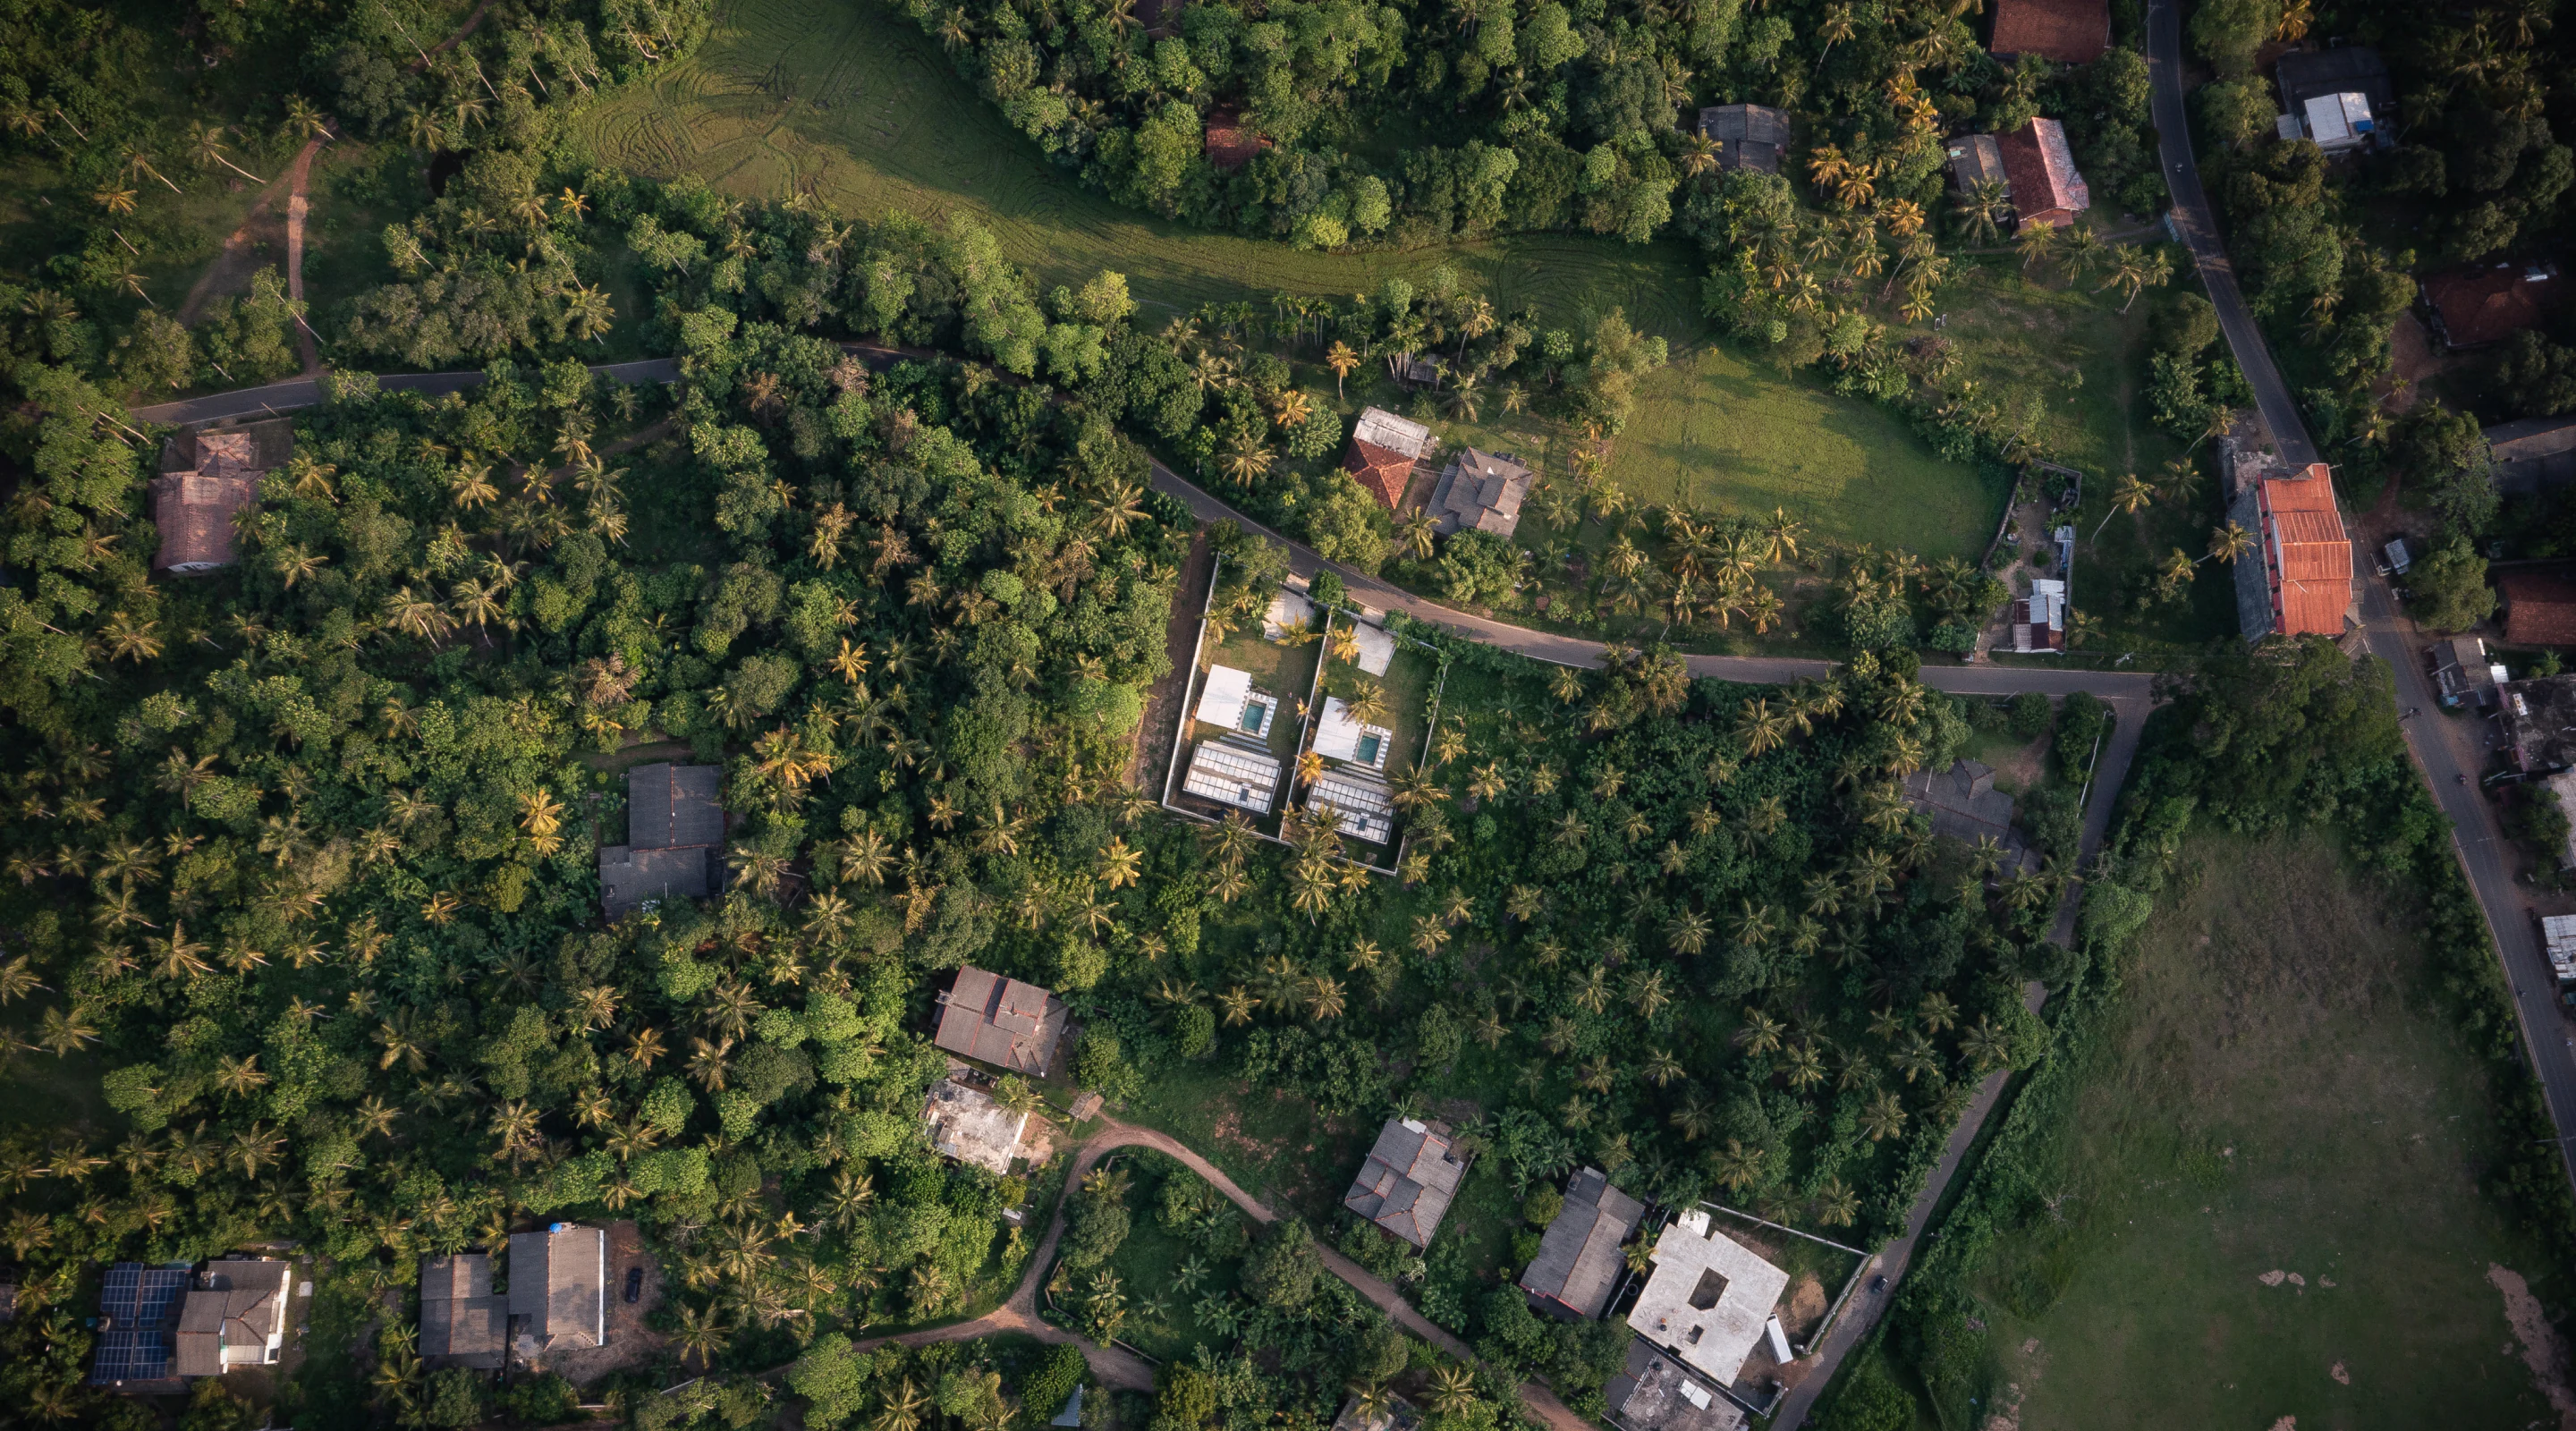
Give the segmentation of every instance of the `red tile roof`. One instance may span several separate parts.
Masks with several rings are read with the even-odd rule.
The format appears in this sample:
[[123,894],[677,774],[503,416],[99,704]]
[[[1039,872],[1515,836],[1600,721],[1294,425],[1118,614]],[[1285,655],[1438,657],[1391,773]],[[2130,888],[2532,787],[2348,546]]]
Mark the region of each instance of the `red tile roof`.
[[2499,341],[2515,331],[2535,326],[2542,320],[2542,301],[2554,295],[2557,287],[2554,272],[2535,280],[2526,264],[2516,264],[2435,275],[2422,280],[2425,301],[2433,308],[2446,343],[2452,347],[2474,347]]
[[2061,123],[2041,116],[1998,138],[2018,224],[2071,224],[2075,214],[2090,207],[2089,189],[2077,168]]
[[2111,29],[2107,0],[1997,0],[1990,51],[1998,55],[2033,54],[2064,63],[2083,64],[2097,60],[2110,45]]
[[1346,457],[1345,470],[1364,487],[1393,510],[1399,509],[1415,465],[1414,459],[1396,451],[1354,438]]
[[2277,633],[2340,635],[2353,597],[2351,544],[2336,507],[2330,475],[2323,464],[2313,464],[2304,478],[2266,480],[2258,492],[2265,573]]
[[2514,572],[2500,576],[2497,583],[2504,610],[2506,643],[2515,646],[2576,646],[2576,582],[2562,575],[2534,572]]

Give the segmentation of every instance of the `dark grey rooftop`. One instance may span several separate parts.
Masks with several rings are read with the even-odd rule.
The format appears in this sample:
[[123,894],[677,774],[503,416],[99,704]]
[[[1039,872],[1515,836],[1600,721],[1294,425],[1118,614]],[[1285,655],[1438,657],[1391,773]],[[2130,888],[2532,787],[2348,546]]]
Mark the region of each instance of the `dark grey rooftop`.
[[1575,1175],[1566,1190],[1564,1207],[1547,1228],[1538,1254],[1519,1281],[1522,1288],[1556,1310],[1586,1319],[1598,1317],[1607,1306],[1625,1263],[1620,1248],[1644,1217],[1645,1205],[1609,1184],[1605,1174],[1588,1167]]

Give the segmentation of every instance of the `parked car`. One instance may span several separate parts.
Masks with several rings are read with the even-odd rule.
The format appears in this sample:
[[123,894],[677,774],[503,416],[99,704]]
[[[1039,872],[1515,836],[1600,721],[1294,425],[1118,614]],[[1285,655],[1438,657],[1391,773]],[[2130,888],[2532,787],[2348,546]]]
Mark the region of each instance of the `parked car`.
[[631,1305],[639,1302],[644,1278],[644,1269],[639,1265],[630,1268],[625,1285],[624,1300]]
[[1872,1295],[1884,1294],[1888,1284],[1888,1279],[1882,1274],[1873,1278],[1869,1286],[1869,1290]]

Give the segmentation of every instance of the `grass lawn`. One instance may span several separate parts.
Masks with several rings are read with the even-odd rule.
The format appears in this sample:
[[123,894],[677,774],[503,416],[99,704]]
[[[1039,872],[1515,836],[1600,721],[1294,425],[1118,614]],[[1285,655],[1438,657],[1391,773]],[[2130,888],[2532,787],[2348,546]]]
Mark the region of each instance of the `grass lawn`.
[[[1380,1121],[1375,1117],[1321,1118],[1311,1102],[1278,1090],[1257,1088],[1202,1064],[1164,1071],[1119,1116],[1171,1134],[1215,1164],[1239,1185],[1276,1211],[1306,1216],[1315,1226],[1325,1226],[1373,1140]],[[1221,927],[1211,920],[1211,935]]]
[[[1212,1258],[1161,1225],[1158,1215],[1160,1178],[1169,1177],[1202,1181],[1177,1162],[1149,1151],[1122,1155],[1136,1182],[1129,1195],[1131,1231],[1107,1265],[1117,1274],[1129,1298],[1127,1319],[1119,1332],[1120,1339],[1163,1361],[1186,1359],[1199,1344],[1226,1347],[1234,1337],[1203,1325],[1193,1310],[1202,1299],[1230,1294],[1240,1285],[1240,1260]],[[1195,1261],[1203,1274],[1186,1290],[1181,1290],[1181,1267]]]
[[2484,1079],[2440,1013],[2425,1005],[2423,955],[2395,910],[2319,840],[2200,837],[2122,976],[2121,1006],[2094,1051],[2062,1137],[2057,1222],[2007,1239],[1976,1279],[2023,1425],[2289,1427],[2528,1426],[2552,1417],[2525,1366],[2491,1268],[2522,1273],[2545,1302],[2564,1299],[2568,1281],[2507,1228],[2478,1187],[2495,1139]]
[[[1680,241],[1637,246],[1586,236],[1542,233],[1407,252],[1305,253],[1268,240],[1205,232],[1115,205],[1052,166],[954,71],[939,47],[893,11],[873,5],[827,9],[797,0],[747,0],[726,10],[701,50],[582,114],[575,127],[602,160],[658,177],[693,171],[730,193],[774,197],[808,189],[854,215],[901,209],[936,219],[962,213],[992,228],[1007,254],[1045,285],[1080,282],[1105,267],[1125,272],[1150,324],[1169,313],[1285,291],[1343,298],[1448,262],[1507,311],[1528,304],[1549,324],[1571,327],[1612,308],[1673,344],[1681,360],[1641,383],[1638,410],[1611,470],[1639,499],[1752,512],[1787,504],[1822,537],[1907,546],[1928,558],[1976,551],[2001,502],[1967,466],[1942,463],[1879,408],[1706,347],[1711,335],[1696,306],[1703,262]],[[1350,385],[1351,412],[1370,389],[1365,378]],[[1493,441],[1530,456],[1540,443]]]
[[[1284,764],[1294,762],[1302,730],[1297,705],[1309,698],[1322,645],[1316,639],[1290,644],[1265,640],[1258,625],[1229,633],[1225,640],[1202,652],[1200,669],[1223,665],[1249,672],[1253,691],[1275,698],[1275,706],[1263,735],[1270,749]],[[1196,722],[1194,703],[1189,739],[1194,741],[1218,734],[1216,729]]]

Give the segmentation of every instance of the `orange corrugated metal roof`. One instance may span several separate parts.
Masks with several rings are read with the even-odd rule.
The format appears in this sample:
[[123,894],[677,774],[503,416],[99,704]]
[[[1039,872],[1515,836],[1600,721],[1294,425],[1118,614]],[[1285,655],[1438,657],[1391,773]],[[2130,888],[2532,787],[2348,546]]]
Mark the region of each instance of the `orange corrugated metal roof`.
[[2304,480],[2268,480],[2261,486],[2267,576],[2281,633],[2340,635],[2352,598],[2352,557],[2349,539],[2335,505],[2331,481],[2319,463]]

